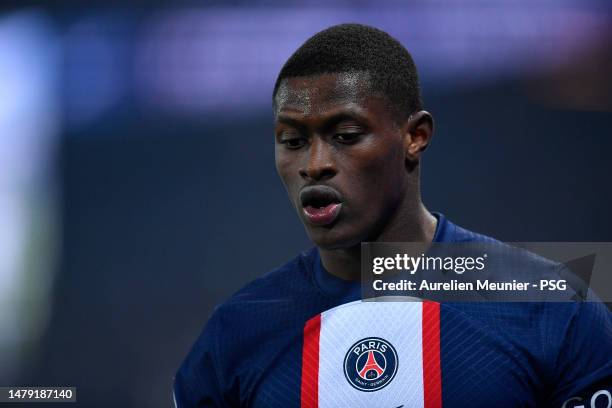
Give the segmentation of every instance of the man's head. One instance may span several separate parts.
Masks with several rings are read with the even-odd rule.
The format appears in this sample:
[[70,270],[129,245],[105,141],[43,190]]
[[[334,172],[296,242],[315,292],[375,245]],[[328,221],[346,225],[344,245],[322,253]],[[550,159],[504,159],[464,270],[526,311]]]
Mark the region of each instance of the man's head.
[[277,169],[311,239],[321,248],[330,249],[353,247],[363,241],[375,240],[416,203],[420,204],[418,181],[418,161],[432,134],[432,117],[423,110],[415,66],[408,52],[394,39],[380,30],[358,24],[347,24],[332,27],[313,36],[292,55],[281,70],[274,89],[273,99],[275,123]]
[[404,120],[412,113],[423,109],[416,67],[409,52],[396,40],[386,33],[373,27],[357,24],[342,24],[327,29],[316,34],[305,42],[286,62],[278,75],[273,92],[273,102],[275,110],[277,109],[276,96],[282,81],[287,78],[312,76],[328,73],[355,72],[368,72],[370,91],[386,98],[388,103],[388,108],[392,110],[398,121]]

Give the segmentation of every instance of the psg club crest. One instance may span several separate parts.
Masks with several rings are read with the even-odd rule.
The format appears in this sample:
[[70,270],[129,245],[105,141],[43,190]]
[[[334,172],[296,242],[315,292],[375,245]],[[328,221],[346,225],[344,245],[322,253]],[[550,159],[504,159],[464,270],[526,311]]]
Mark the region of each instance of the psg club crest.
[[352,345],[345,356],[344,363],[344,370],[345,376],[349,383],[355,388],[361,391],[370,392],[381,389],[390,383],[395,376],[398,366],[398,358],[395,348],[387,341],[381,338],[375,337],[369,337],[361,340]]

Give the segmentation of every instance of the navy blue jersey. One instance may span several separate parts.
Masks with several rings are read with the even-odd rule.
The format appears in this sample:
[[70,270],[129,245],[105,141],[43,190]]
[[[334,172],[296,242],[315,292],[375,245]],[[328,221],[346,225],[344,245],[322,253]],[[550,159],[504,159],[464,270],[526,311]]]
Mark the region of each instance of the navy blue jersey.
[[[609,407],[612,376],[612,319],[609,311],[601,303],[494,303],[361,302],[359,283],[340,280],[324,270],[317,249],[312,249],[249,284],[217,308],[176,374],[173,390],[177,407],[352,407],[406,408],[411,407]],[[492,241],[488,237],[464,230],[437,214],[438,221],[434,242]]]

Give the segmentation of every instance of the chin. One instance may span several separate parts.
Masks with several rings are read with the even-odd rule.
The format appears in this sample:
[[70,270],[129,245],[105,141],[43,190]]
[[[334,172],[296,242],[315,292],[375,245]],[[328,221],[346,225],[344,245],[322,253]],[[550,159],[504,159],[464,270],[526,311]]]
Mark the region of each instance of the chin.
[[321,249],[328,250],[346,249],[355,247],[360,245],[362,241],[361,236],[357,237],[352,234],[346,234],[339,231],[334,231],[334,227],[330,228],[319,227],[314,230],[307,229],[308,236],[314,244]]

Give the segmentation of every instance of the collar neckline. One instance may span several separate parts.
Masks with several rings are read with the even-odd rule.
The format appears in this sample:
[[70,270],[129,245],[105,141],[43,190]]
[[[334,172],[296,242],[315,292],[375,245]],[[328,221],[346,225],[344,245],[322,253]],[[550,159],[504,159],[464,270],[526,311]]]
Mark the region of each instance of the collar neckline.
[[[315,283],[323,293],[329,296],[337,298],[342,298],[347,297],[355,300],[360,298],[361,294],[360,281],[347,281],[337,277],[328,272],[323,266],[318,249],[315,247],[313,260],[314,278]],[[431,212],[437,219],[436,228],[432,242],[453,242],[453,237],[452,231],[454,226],[443,214],[436,212]]]

